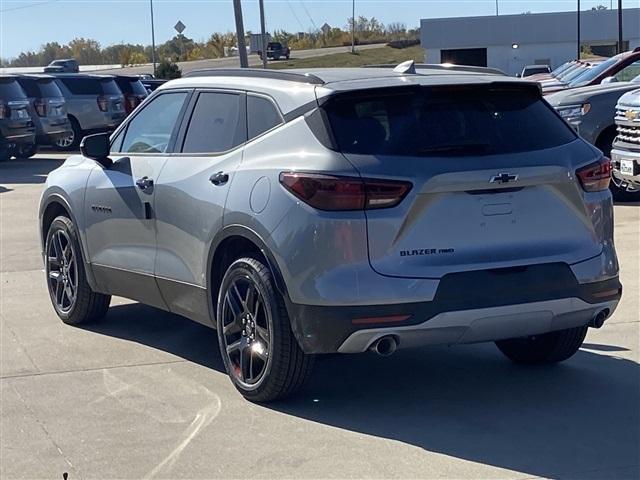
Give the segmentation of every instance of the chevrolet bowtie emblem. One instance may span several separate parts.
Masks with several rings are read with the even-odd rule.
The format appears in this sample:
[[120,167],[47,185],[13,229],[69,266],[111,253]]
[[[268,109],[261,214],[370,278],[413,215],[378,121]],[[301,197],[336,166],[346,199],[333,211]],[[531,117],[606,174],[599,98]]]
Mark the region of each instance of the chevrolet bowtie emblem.
[[490,179],[490,183],[508,183],[517,181],[518,177],[518,175],[511,174],[507,173],[501,173],[499,174],[494,176]]
[[636,120],[638,117],[638,111],[632,110],[628,110],[625,112],[625,116],[627,120],[632,121]]

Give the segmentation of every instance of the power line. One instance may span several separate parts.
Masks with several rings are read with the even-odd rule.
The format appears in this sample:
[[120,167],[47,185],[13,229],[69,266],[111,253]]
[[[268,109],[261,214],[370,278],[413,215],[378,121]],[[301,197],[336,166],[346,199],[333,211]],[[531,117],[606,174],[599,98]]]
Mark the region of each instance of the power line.
[[304,28],[304,27],[302,23],[296,13],[290,1],[291,0],[286,0],[288,6],[299,25],[302,31]]
[[43,1],[36,3],[7,8],[0,10],[0,13],[2,13],[30,8],[47,4],[54,3],[59,1],[61,0],[45,0],[47,1]]
[[299,0],[299,1],[306,13],[314,28],[314,30],[318,30],[318,28],[306,6],[303,0]]

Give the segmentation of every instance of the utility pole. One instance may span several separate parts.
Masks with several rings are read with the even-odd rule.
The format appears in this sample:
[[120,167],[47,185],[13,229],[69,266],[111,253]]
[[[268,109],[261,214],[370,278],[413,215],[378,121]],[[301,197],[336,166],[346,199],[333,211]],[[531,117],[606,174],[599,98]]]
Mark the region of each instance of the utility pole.
[[622,9],[622,0],[618,0],[618,46],[617,53],[622,53],[624,47],[623,46],[623,35],[622,14],[623,10]]
[[245,37],[242,14],[241,4],[240,0],[233,0],[234,10],[235,16],[236,30],[238,51],[240,62],[240,68],[248,68],[248,59],[246,49]]
[[152,45],[152,53],[153,73],[155,77],[156,71],[156,53],[155,42],[154,21],[153,4],[153,0],[150,0],[150,9],[151,23]]
[[498,0],[495,1],[496,12],[496,16],[499,16],[499,13]]
[[580,17],[580,0],[577,0],[577,60],[581,59],[580,58],[581,52],[581,35],[580,24],[581,26]]
[[352,44],[351,53],[355,55],[355,21],[356,23],[355,16],[355,0],[352,0]]
[[259,0],[260,17],[261,27],[261,47],[263,68],[267,70],[267,60],[268,62],[267,53],[267,49],[266,32],[265,25],[264,4],[264,0]]

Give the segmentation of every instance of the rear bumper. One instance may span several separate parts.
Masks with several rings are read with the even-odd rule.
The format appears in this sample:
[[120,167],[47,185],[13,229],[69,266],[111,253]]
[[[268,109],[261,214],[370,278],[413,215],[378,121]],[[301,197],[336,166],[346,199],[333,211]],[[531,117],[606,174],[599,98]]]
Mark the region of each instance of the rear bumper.
[[295,304],[286,300],[293,331],[301,347],[306,353],[363,352],[377,339],[386,335],[396,335],[400,347],[440,344],[471,343],[530,335],[586,324],[600,311],[607,309],[609,314],[613,313],[621,296],[622,287],[617,276],[603,281],[579,284],[568,266],[557,263],[528,267],[526,274],[515,269],[461,273],[442,277],[433,301],[363,306],[315,306]]
[[[640,188],[640,148],[637,150],[631,150],[616,148],[615,146],[611,153],[611,157],[614,169],[613,180],[616,185],[621,188],[627,188],[636,189]],[[632,172],[621,172],[621,164],[623,160],[631,163],[633,170]]]

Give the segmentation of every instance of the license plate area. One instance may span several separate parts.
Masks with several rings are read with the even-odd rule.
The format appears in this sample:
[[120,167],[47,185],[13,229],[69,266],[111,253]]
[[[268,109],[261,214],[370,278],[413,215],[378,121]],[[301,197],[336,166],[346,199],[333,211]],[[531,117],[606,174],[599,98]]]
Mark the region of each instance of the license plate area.
[[636,167],[637,163],[632,160],[626,159],[621,159],[620,162],[620,173],[624,175],[628,175],[633,176],[636,174]]

